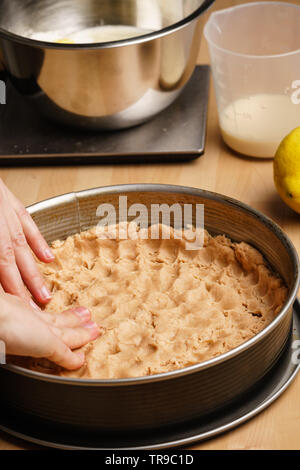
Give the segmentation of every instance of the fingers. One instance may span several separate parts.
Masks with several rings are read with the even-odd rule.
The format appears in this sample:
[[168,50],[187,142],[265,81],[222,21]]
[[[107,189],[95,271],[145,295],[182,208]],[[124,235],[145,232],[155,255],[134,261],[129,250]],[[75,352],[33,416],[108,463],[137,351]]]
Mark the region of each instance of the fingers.
[[[38,358],[47,358],[62,367],[71,370],[79,369],[84,363],[84,354],[71,351],[83,346],[100,335],[100,327],[89,321],[84,326],[58,328],[50,325],[41,319],[41,316],[26,303],[18,297],[3,293],[0,297],[0,338],[5,342],[7,353],[12,355],[23,356],[28,356]],[[67,318],[72,314],[68,311],[65,316]]]
[[51,331],[58,337],[71,349],[75,349],[79,348],[92,341],[98,338],[101,333],[101,331],[97,324],[91,321],[80,327],[72,328],[59,328],[50,326]]
[[[69,350],[77,349],[98,338],[102,331],[97,324],[91,321],[91,312],[84,307],[76,307],[57,315],[45,312],[35,312],[42,320],[48,324],[51,332],[61,341],[65,344]],[[64,348],[64,354],[61,348],[60,357],[57,356],[57,351],[47,358],[59,365],[70,370],[76,369],[82,365],[77,366],[78,362],[78,358],[66,353],[66,348]],[[70,363],[70,360],[75,361],[75,365],[74,362]]]
[[61,329],[54,327],[49,327],[56,339],[53,343],[54,348],[54,352],[47,357],[51,361],[64,368],[70,370],[74,370],[78,369],[84,365],[85,357],[83,352],[72,352],[72,349],[77,349],[94,340],[101,334],[100,328],[93,322],[88,322],[87,324],[81,327],[73,328],[65,328]]
[[54,343],[55,348],[53,353],[46,358],[55,363],[63,368],[70,370],[74,370],[78,369],[84,365],[85,357],[84,352],[72,352],[71,349],[58,338],[57,337]]
[[[51,294],[48,289],[42,276],[38,269],[35,261],[29,248],[20,222],[17,216],[11,207],[7,206],[4,210],[6,215],[6,220],[9,220],[9,227],[11,246],[14,252],[15,262],[23,280],[35,299],[42,304],[49,302],[51,298]],[[20,292],[16,291],[12,291],[13,294],[20,295]],[[21,289],[25,290],[23,285]]]
[[40,316],[41,319],[49,324],[58,328],[72,328],[80,326],[85,324],[90,321],[91,317],[91,312],[87,309],[83,307],[75,307],[77,308],[70,309],[62,313],[57,315],[50,313],[44,312],[40,310],[35,313]]
[[[14,249],[11,239],[9,230],[7,226],[5,217],[1,217],[0,220],[0,281],[3,288],[8,293],[17,295],[27,301],[29,296],[23,283],[20,273],[16,264]],[[4,214],[6,213],[4,196],[2,191],[0,189],[0,212]]]
[[[26,234],[23,227],[34,227],[26,230],[31,233],[35,230],[35,235],[36,251],[40,250],[40,258],[47,262],[51,261],[55,258],[49,251],[48,246],[29,215],[22,205],[12,194],[0,179],[0,281],[5,291],[11,294],[16,295],[25,300],[29,300],[29,294],[25,288],[24,283],[37,301],[42,304],[49,302],[51,298],[51,294],[48,289],[42,276],[39,271],[27,242]],[[33,238],[29,233],[29,239]]]
[[11,193],[9,189],[5,187],[6,192],[7,196],[19,219],[26,239],[28,243],[32,250],[40,261],[47,263],[51,262],[56,258],[33,220],[21,202]]

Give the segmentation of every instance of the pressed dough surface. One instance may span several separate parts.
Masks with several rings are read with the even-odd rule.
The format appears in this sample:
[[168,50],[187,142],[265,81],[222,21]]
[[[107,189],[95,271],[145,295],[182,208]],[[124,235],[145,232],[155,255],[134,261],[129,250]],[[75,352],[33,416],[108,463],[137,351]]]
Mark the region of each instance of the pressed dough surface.
[[[260,253],[246,243],[234,243],[224,236],[212,237],[205,231],[203,248],[193,251],[186,250],[186,241],[175,239],[173,229],[170,240],[143,239],[140,231],[137,240],[125,240],[105,238],[100,239],[95,228],[53,244],[56,261],[49,265],[39,264],[54,298],[46,308],[47,312],[59,312],[78,305],[89,307],[92,312],[92,319],[105,329],[103,335],[82,349],[86,352],[86,363],[80,370],[71,372],[52,367],[39,360],[31,360],[28,367],[70,377],[106,379],[145,376],[174,370],[207,360],[233,349],[265,328],[277,315],[287,298],[287,290],[280,278],[270,270]],[[159,226],[160,234],[164,228]]]

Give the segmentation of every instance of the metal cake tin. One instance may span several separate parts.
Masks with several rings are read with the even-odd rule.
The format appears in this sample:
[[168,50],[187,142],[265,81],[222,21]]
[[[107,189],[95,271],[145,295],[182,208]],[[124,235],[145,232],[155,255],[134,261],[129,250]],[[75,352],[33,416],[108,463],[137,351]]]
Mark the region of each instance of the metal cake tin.
[[[105,432],[88,433],[84,432],[67,432],[57,426],[45,425],[44,421],[37,419],[33,419],[31,415],[26,415],[19,412],[17,416],[8,406],[1,412],[0,429],[13,436],[27,441],[33,444],[64,450],[103,450],[120,451],[129,450],[133,451],[142,450],[159,450],[194,445],[198,442],[213,438],[242,424],[254,417],[273,403],[293,382],[297,376],[300,366],[299,361],[292,360],[295,353],[293,342],[300,339],[300,305],[298,300],[294,303],[293,329],[286,349],[276,364],[264,378],[244,396],[239,400],[234,401],[230,406],[204,418],[195,419],[190,422],[146,432],[128,433],[109,435]],[[27,449],[36,448],[25,444]],[[18,444],[24,447],[24,443]]]
[[288,288],[288,298],[280,313],[266,328],[250,340],[227,353],[205,362],[167,373],[145,377],[115,380],[97,380],[75,379],[49,375],[9,364],[0,368],[0,382],[2,403],[15,413],[27,414],[42,420],[50,425],[58,426],[60,430],[85,433],[102,432],[107,436],[119,433],[148,432],[184,424],[194,419],[204,419],[212,413],[221,413],[244,396],[271,371],[281,357],[287,343],[292,327],[293,307],[299,287],[299,262],[296,250],[286,234],[272,221],[259,212],[240,202],[218,194],[197,189],[176,186],[137,184],[99,188],[60,196],[31,206],[28,210],[49,242],[60,239],[97,225],[96,208],[103,203],[113,204],[118,212],[119,195],[127,195],[129,206],[134,203],[143,203],[150,209],[151,204],[205,204],[205,228],[212,234],[222,233],[234,240],[248,242],[260,251],[273,269],[281,275]]

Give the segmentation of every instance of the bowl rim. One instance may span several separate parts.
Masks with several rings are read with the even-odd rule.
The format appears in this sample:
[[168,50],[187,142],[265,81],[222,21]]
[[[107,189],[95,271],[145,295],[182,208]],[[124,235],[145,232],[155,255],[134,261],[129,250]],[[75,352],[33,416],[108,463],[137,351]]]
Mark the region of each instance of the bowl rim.
[[219,202],[231,206],[248,213],[261,222],[278,237],[288,251],[294,266],[294,279],[291,290],[287,299],[281,310],[273,321],[257,334],[247,341],[225,353],[208,360],[183,368],[159,374],[139,377],[116,379],[89,379],[62,377],[35,371],[11,364],[4,364],[1,368],[35,379],[68,385],[93,386],[125,386],[140,385],[178,378],[201,371],[220,364],[233,358],[249,349],[274,330],[292,308],[297,296],[300,285],[299,257],[296,249],[289,237],[273,220],[259,211],[242,202],[222,194],[196,188],[184,186],[163,184],[128,184],[100,187],[76,192],[66,193],[34,204],[27,207],[28,212],[32,214],[36,211],[41,210],[56,203],[65,201],[71,198],[78,199],[101,194],[148,193],[152,192],[196,196]]
[[152,40],[158,39],[178,30],[183,28],[209,9],[216,0],[204,0],[202,4],[193,12],[185,18],[166,27],[156,31],[139,36],[122,40],[109,42],[73,44],[57,43],[32,39],[30,38],[13,33],[5,29],[0,27],[0,38],[7,39],[26,45],[41,48],[64,50],[93,50],[113,48],[132,45],[137,45]]

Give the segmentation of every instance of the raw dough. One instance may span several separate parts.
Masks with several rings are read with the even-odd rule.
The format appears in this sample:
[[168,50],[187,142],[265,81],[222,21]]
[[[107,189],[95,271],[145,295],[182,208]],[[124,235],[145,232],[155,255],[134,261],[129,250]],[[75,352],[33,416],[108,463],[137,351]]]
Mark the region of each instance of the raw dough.
[[[93,318],[104,330],[104,335],[83,348],[86,353],[86,364],[80,370],[70,372],[54,368],[51,373],[72,377],[107,379],[145,376],[179,369],[215,357],[232,349],[254,336],[269,324],[282,308],[287,296],[287,289],[281,279],[269,269],[260,252],[245,243],[234,243],[224,236],[211,237],[206,231],[204,247],[196,251],[186,251],[185,240],[176,240],[172,229],[172,240],[143,240],[140,231],[138,240],[113,240],[107,232],[107,239],[99,239],[96,228],[70,237],[65,241],[57,241],[52,245],[57,260],[49,265],[40,264],[40,268],[53,295],[53,299],[47,307],[47,312],[59,312],[73,306],[83,305],[91,309]],[[43,371],[43,361],[33,359],[29,367]]]

